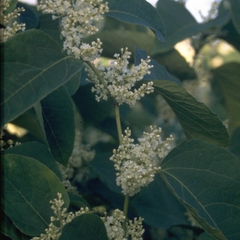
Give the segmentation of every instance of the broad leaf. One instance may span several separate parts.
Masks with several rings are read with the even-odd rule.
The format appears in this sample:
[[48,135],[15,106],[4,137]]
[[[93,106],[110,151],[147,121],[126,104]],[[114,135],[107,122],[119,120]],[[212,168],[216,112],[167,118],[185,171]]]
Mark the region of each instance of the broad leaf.
[[[86,41],[89,43],[96,40],[96,38],[100,38],[103,43],[103,49],[102,56],[110,58],[114,58],[113,57],[115,53],[119,53],[121,48],[127,47],[130,52],[133,53],[136,45],[139,48],[143,49],[150,54],[153,45],[156,37],[150,29],[146,27],[139,25],[134,25],[129,23],[117,21],[116,19],[106,16],[104,20],[104,27],[97,33],[91,36],[87,37]],[[131,55],[130,62],[133,62],[133,58]]]
[[10,239],[15,240],[27,240],[31,239],[31,236],[28,236],[24,234],[18,229],[17,229],[13,223],[10,218],[9,218],[3,213],[1,213],[2,218],[3,220],[2,225],[2,229],[1,229],[4,235],[9,237]]
[[176,49],[172,49],[166,52],[157,54],[152,57],[160,64],[166,67],[167,71],[178,78],[179,80],[183,81],[187,79],[195,79],[197,78],[195,70],[191,67],[190,67],[188,61],[187,63],[185,59]]
[[25,9],[25,11],[20,13],[19,19],[21,23],[25,23],[26,27],[25,31],[26,30],[38,28],[39,20],[36,14],[29,5],[26,4],[21,2],[18,2],[16,6],[21,8],[21,7]]
[[239,16],[240,8],[240,0],[231,0],[229,1],[230,3],[230,7],[231,17],[234,25],[239,34],[240,34],[240,14]]
[[198,240],[215,240],[215,238],[214,238],[209,234],[206,232],[205,232],[199,236]]
[[171,192],[162,179],[159,175],[156,175],[153,182],[146,187],[141,190],[141,191],[131,202],[133,206],[136,210],[139,216],[143,217],[145,222],[151,226],[162,228],[167,228],[173,225],[189,224],[185,215],[186,209],[176,198]]
[[32,140],[30,141],[35,140],[47,145],[47,140],[46,138],[44,129],[41,124],[41,106],[37,106],[41,103],[37,103],[31,108],[12,121],[10,122],[15,125],[23,128],[27,130],[28,137]]
[[3,92],[4,98],[1,107],[3,110],[2,125],[14,119],[27,110],[50,93],[73,78],[75,75],[79,75],[82,66],[82,62],[64,54],[62,51],[62,47],[57,44],[51,37],[39,30],[30,30],[25,32],[18,34],[10,39],[5,43],[0,46],[3,47],[4,58],[3,73],[4,71]]
[[98,153],[97,153],[95,158],[94,160],[90,162],[90,165],[93,169],[95,173],[99,175],[100,179],[108,185],[110,189],[116,192],[121,193],[121,189],[120,187],[116,185],[116,172],[114,168],[114,163],[108,159],[111,157],[112,153],[113,152],[109,152],[103,151]]
[[240,34],[237,32],[236,27],[236,25],[235,27],[232,20],[225,25],[221,28],[221,32],[225,34],[223,34],[219,35],[219,38],[223,39],[232,45],[239,51],[240,51]]
[[13,222],[18,229],[26,235],[35,236],[39,235],[44,232],[50,222],[50,218],[53,214],[53,210],[51,208],[50,200],[57,198],[57,194],[58,192],[62,194],[62,198],[65,203],[62,207],[68,207],[69,203],[69,199],[67,193],[58,177],[46,166],[35,159],[19,155],[8,154],[2,157],[3,169],[3,187],[4,191],[3,196],[4,207],[3,209],[5,213]]
[[167,184],[175,195],[188,209],[199,224],[216,239],[238,240],[240,236],[240,230],[239,226],[240,218],[240,168],[240,162],[235,156],[225,149],[197,140],[190,140],[182,143],[170,152],[161,164],[161,174]]
[[240,161],[240,126],[234,130],[230,139],[229,147],[228,150],[237,156]]
[[91,90],[93,86],[93,84],[89,84],[79,88],[76,93],[72,97],[80,113],[83,118],[83,120],[89,123],[96,124],[104,120],[105,119],[109,116],[113,115],[114,107],[112,99],[110,99],[106,101],[102,101],[98,103],[95,98],[95,94],[91,92]]
[[60,236],[59,240],[108,240],[106,229],[102,220],[97,215],[91,214],[86,213],[74,218],[71,222],[67,224],[63,227],[61,236]]
[[72,153],[75,135],[75,129],[74,116],[73,103],[68,91],[65,86],[61,86],[61,87],[54,91],[41,101],[45,130],[48,142],[52,153],[56,160],[64,165],[66,165],[71,154]]
[[205,23],[198,24],[194,18],[188,10],[180,3],[175,1],[163,0],[159,0],[157,4],[157,9],[161,15],[162,18],[165,25],[166,31],[166,45],[156,41],[156,44],[154,52],[155,53],[166,51],[170,49],[178,42],[204,31],[214,27],[218,27],[226,24],[229,19],[230,15],[228,10],[221,5],[220,8],[219,14],[216,18]]
[[228,63],[217,68],[212,70],[213,76],[213,80],[217,83],[220,88],[225,101],[225,104],[228,112],[229,122],[229,128],[230,134],[236,127],[240,126],[240,93],[239,95],[240,83],[239,79],[240,77],[240,64],[236,63],[232,62],[234,63]]
[[[179,85],[180,85],[180,81],[168,72],[165,67],[159,64],[156,60],[152,59],[151,58],[151,62],[148,64],[154,66],[150,70],[151,73],[149,75],[145,75],[144,78],[144,80],[148,80],[161,79],[168,80],[176,83]],[[140,64],[141,63],[141,59],[144,59],[144,61],[147,57],[146,51],[135,48],[135,61],[134,61],[136,66]]]
[[169,105],[174,112],[177,118],[182,126],[187,138],[190,139],[198,139],[204,141],[224,147],[228,146],[229,137],[226,129],[216,114],[212,113],[204,104],[199,102],[193,97],[183,88],[174,83],[169,81],[162,80],[160,81],[154,81],[154,85],[157,92],[159,92]]
[[142,25],[148,27],[155,32],[156,36],[158,40],[164,42],[165,40],[165,31],[163,22],[159,13],[158,12],[151,4],[144,0],[130,0],[132,1],[126,0],[105,0],[103,1],[108,2],[109,10],[110,11],[104,14],[107,16],[109,16],[117,19],[118,20],[125,22]]
[[34,158],[36,160],[37,160],[48,167],[50,169],[57,175],[60,180],[62,180],[62,176],[56,161],[53,157],[49,150],[47,146],[40,143],[39,142],[31,141],[32,142],[27,142],[8,149],[4,151],[4,154],[11,154],[22,155],[22,156]]

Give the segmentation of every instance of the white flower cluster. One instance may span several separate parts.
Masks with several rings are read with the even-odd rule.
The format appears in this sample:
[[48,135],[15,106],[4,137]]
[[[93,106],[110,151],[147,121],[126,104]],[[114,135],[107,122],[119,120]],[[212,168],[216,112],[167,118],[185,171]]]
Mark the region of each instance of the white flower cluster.
[[66,167],[59,163],[59,168],[61,172],[64,186],[68,192],[77,193],[77,191],[76,187],[72,186],[70,180],[71,178],[71,180],[79,182],[88,174],[89,170],[85,163],[90,162],[95,156],[95,151],[94,151],[90,149],[90,145],[87,145],[83,144],[80,130],[76,128],[75,133],[75,139],[74,144],[73,151],[68,161],[67,167]]
[[107,100],[109,95],[114,98],[116,102],[120,105],[124,103],[129,104],[131,108],[136,102],[138,100],[146,94],[148,94],[154,91],[153,82],[148,82],[147,84],[143,84],[137,89],[133,89],[137,81],[142,80],[145,74],[150,74],[149,69],[154,66],[150,65],[149,66],[150,58],[149,56],[146,60],[141,60],[140,64],[132,69],[128,69],[129,59],[131,55],[127,47],[125,50],[121,48],[121,54],[116,54],[113,56],[117,59],[115,61],[111,61],[110,66],[105,68],[99,64],[98,69],[102,78],[103,78],[106,83],[108,88],[106,89],[104,85],[100,82],[98,78],[91,70],[87,69],[88,75],[95,84],[91,91],[96,93],[96,99],[98,102],[102,99]]
[[51,208],[52,208],[54,212],[54,216],[51,217],[51,223],[49,224],[49,228],[45,229],[46,234],[41,234],[40,237],[34,237],[30,240],[56,240],[60,237],[63,226],[72,221],[75,217],[79,216],[84,213],[88,213],[90,212],[88,208],[81,208],[78,212],[72,213],[73,212],[66,213],[67,209],[62,207],[64,203],[62,199],[62,194],[58,192],[58,199],[54,199],[54,200],[49,202],[52,204]]
[[63,44],[63,49],[66,50],[69,55],[74,55],[78,59],[82,59],[85,61],[91,61],[95,60],[99,56],[102,51],[101,47],[102,43],[98,38],[96,42],[92,42],[91,45],[83,42],[82,41],[84,38],[97,32],[98,28],[95,26],[93,26],[93,23],[100,20],[103,14],[108,11],[107,3],[102,3],[102,0],[77,0],[73,1],[61,0],[40,0],[40,4],[38,6],[38,10],[41,10],[45,13],[49,13],[53,14],[53,20],[61,17],[61,33],[65,40]]
[[140,191],[142,187],[146,186],[153,181],[155,175],[161,168],[157,166],[159,160],[166,156],[170,150],[170,143],[173,139],[171,135],[166,141],[162,141],[160,134],[162,128],[151,127],[150,128],[150,133],[144,132],[143,137],[138,139],[139,144],[133,144],[134,140],[130,138],[131,132],[128,128],[124,131],[126,135],[121,137],[123,138],[122,143],[118,148],[113,150],[113,156],[109,159],[114,162],[114,166],[117,171],[117,177],[116,179],[117,185],[122,187],[122,191],[124,195],[132,196]]
[[136,240],[143,240],[142,235],[144,232],[142,225],[143,218],[134,218],[134,220],[127,220],[126,225],[126,235],[123,228],[123,227],[125,219],[123,212],[117,209],[114,211],[112,216],[106,216],[101,218],[104,222],[109,240],[126,240],[130,238],[128,237],[132,237],[129,239]]
[[20,14],[20,12],[24,12],[26,10],[23,8],[18,8],[9,13],[8,12],[5,16],[4,13],[4,11],[6,11],[10,5],[11,1],[12,0],[3,0],[2,2],[1,0],[0,6],[1,10],[0,11],[0,22],[4,27],[5,28],[0,28],[0,42],[4,42],[8,40],[9,38],[13,36],[19,31],[24,31],[25,29],[25,24],[23,23],[18,23],[16,20]]

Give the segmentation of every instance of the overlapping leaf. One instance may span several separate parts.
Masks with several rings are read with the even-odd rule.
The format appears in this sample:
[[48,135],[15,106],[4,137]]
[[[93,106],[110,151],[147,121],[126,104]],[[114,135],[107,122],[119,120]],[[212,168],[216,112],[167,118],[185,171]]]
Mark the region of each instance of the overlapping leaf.
[[62,179],[62,175],[61,174],[58,166],[56,161],[51,154],[47,146],[38,142],[34,141],[30,141],[32,142],[26,142],[12,148],[10,148],[4,151],[4,154],[12,154],[21,155],[26,157],[30,157],[35,159],[47,166],[50,169],[57,175],[59,179]]
[[221,92],[225,101],[226,107],[228,112],[229,120],[229,126],[230,134],[236,127],[240,126],[240,96],[239,92],[240,86],[240,80],[239,82],[240,75],[239,68],[240,70],[240,65],[239,63],[231,62],[233,63],[228,63],[221,66],[211,71],[213,74],[214,79],[213,80],[217,83],[221,90]]
[[216,114],[212,113],[204,104],[199,102],[186,91],[186,90],[174,83],[169,81],[162,80],[153,82],[157,92],[159,92],[169,105],[174,112],[180,123],[188,139],[198,139],[204,141],[224,147],[228,146],[229,137],[226,129]]
[[56,160],[64,165],[66,165],[70,156],[72,152],[73,148],[75,133],[74,113],[72,100],[65,86],[61,86],[41,101],[45,130],[48,142],[52,153]]
[[161,228],[167,228],[173,225],[188,224],[187,220],[184,214],[186,212],[186,208],[175,198],[162,179],[159,175],[156,175],[153,182],[146,187],[142,189],[140,193],[136,196],[132,202],[131,202],[134,207],[139,215],[144,218],[144,221],[149,225]]
[[65,55],[62,51],[62,47],[57,44],[51,37],[41,31],[35,30],[30,30],[23,33],[21,33],[10,39],[5,43],[0,46],[4,48],[4,61],[3,70],[4,74],[3,91],[4,98],[1,107],[3,109],[2,120],[2,125],[14,119],[45,97],[50,93],[80,73],[82,65],[82,62]]
[[63,227],[61,236],[60,236],[59,240],[107,240],[109,239],[107,235],[106,229],[102,220],[97,215],[91,214],[83,214],[75,218],[71,222],[67,224]]
[[191,140],[182,143],[170,152],[161,164],[161,173],[166,183],[175,195],[188,209],[201,226],[216,239],[238,240],[240,236],[240,230],[239,226],[240,220],[240,162],[235,156],[228,151],[220,147],[197,140]]
[[170,49],[178,42],[211,28],[218,27],[226,24],[230,17],[229,11],[222,5],[220,7],[219,15],[214,19],[204,23],[199,24],[194,18],[191,14],[181,3],[174,1],[163,0],[159,0],[157,4],[157,9],[161,15],[162,18],[165,24],[166,32],[166,44],[161,43],[156,40],[156,45],[153,51],[155,53],[166,51]]
[[2,157],[3,167],[3,177],[2,175],[4,192],[3,197],[5,214],[10,218],[18,229],[26,235],[35,236],[39,235],[44,232],[50,222],[50,218],[53,214],[53,209],[52,211],[50,201],[57,197],[57,192],[62,193],[62,198],[65,202],[64,207],[68,207],[69,203],[69,199],[66,191],[62,183],[56,175],[47,167],[35,159],[19,155],[12,154],[8,154]]
[[165,32],[164,25],[161,18],[160,14],[158,12],[151,4],[144,0],[130,0],[132,1],[126,0],[103,0],[107,2],[108,2],[109,10],[110,11],[104,14],[107,16],[109,16],[117,19],[121,21],[136,24],[142,25],[148,27],[155,32],[156,35],[159,41],[165,41]]

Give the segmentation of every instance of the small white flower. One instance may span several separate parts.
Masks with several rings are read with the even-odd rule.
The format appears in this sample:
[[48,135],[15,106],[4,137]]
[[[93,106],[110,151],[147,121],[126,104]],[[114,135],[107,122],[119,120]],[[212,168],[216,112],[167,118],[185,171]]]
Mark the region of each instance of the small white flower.
[[90,44],[84,43],[83,41],[87,36],[95,34],[99,29],[93,24],[101,19],[103,14],[108,11],[107,3],[102,3],[102,0],[77,0],[72,3],[68,1],[62,0],[40,0],[40,4],[38,6],[38,10],[41,10],[45,13],[49,13],[53,14],[53,19],[61,18],[61,34],[65,39],[63,45],[63,49],[66,50],[69,55],[73,55],[75,58],[84,60],[85,61],[92,61],[99,57],[102,51],[101,47],[102,43],[98,38],[97,41]]
[[125,240],[130,239],[127,237],[131,237],[131,239],[138,240],[142,240],[142,234],[144,233],[144,229],[142,228],[142,224],[143,218],[135,218],[134,221],[130,220],[127,220],[126,225],[126,235],[123,228],[123,226],[125,219],[123,212],[118,209],[114,210],[114,211],[112,216],[106,216],[101,218],[104,222],[109,240]]
[[113,150],[113,156],[109,159],[114,162],[114,166],[117,171],[117,176],[116,181],[118,186],[121,186],[123,194],[126,195],[132,196],[140,191],[142,187],[146,186],[153,181],[155,174],[161,169],[158,165],[160,160],[167,155],[170,149],[170,145],[169,142],[173,140],[172,136],[163,142],[160,136],[161,128],[151,127],[150,128],[150,133],[144,132],[143,137],[138,139],[139,144],[133,144],[134,140],[130,138],[131,132],[128,128],[124,131],[126,135],[121,137],[123,138],[122,143],[118,148]]
[[53,215],[50,219],[51,223],[49,225],[47,229],[45,229],[45,234],[40,234],[40,237],[34,237],[30,240],[56,240],[60,237],[62,230],[63,226],[72,221],[76,216],[80,216],[81,214],[90,212],[88,208],[82,208],[78,211],[74,213],[70,212],[67,212],[67,209],[62,207],[64,203],[62,199],[62,195],[61,193],[57,193],[58,197],[58,199],[53,199],[53,200],[49,202],[52,204],[51,208],[52,208],[54,212],[54,217]]
[[146,94],[148,94],[154,91],[153,82],[149,82],[146,84],[142,84],[138,89],[134,88],[136,82],[142,80],[145,74],[150,74],[149,69],[154,66],[150,65],[149,66],[150,58],[149,56],[146,60],[141,60],[140,64],[132,69],[128,69],[129,59],[131,54],[126,47],[126,49],[121,49],[121,54],[116,54],[113,56],[117,59],[111,62],[109,67],[105,68],[100,65],[97,67],[99,71],[101,76],[107,84],[108,89],[106,89],[95,74],[91,70],[87,69],[88,75],[94,83],[96,85],[91,89],[95,94],[97,102],[101,100],[101,99],[106,100],[108,99],[109,95],[114,98],[116,102],[120,105],[124,103],[128,104],[131,107],[142,97]]
[[14,36],[17,32],[22,31],[24,31],[26,26],[25,23],[19,23],[15,20],[20,16],[20,12],[24,12],[26,10],[23,8],[18,8],[9,13],[5,15],[4,16],[4,11],[8,8],[11,2],[11,0],[2,0],[0,4],[1,11],[0,12],[1,24],[4,25],[4,28],[1,28],[0,31],[0,42],[4,42],[8,40],[10,37]]

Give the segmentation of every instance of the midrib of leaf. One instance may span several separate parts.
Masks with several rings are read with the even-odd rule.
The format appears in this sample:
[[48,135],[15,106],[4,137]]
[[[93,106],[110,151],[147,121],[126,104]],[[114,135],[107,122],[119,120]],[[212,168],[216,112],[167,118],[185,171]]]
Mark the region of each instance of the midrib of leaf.
[[31,205],[29,201],[27,201],[27,200],[15,186],[4,176],[3,176],[6,181],[17,191],[15,192],[18,192],[21,197],[26,201],[24,202],[27,202],[31,209],[32,208],[34,211],[46,225],[47,227],[48,225],[48,224],[42,217],[35,208]]
[[[211,215],[209,215],[209,214],[205,208],[198,200],[192,192],[178,179],[173,175],[172,175],[164,170],[161,169],[161,171],[170,176],[178,182],[180,183],[180,185],[186,189],[201,207],[204,211],[214,224],[217,228],[217,226],[216,222],[212,219]],[[178,195],[170,185],[171,189],[171,190],[174,194],[175,195],[178,197],[179,197]],[[165,177],[163,178],[165,182],[167,182],[168,187],[169,185],[170,184],[166,181]],[[183,198],[182,200],[185,202],[185,201]],[[181,168],[177,168],[175,169],[179,169]],[[191,205],[188,203],[187,203],[187,204]],[[175,168],[170,168],[173,169]],[[183,167],[182,169],[184,169]]]
[[[47,121],[48,125],[51,129],[51,132],[54,133],[53,128],[52,130],[52,125],[50,124],[48,119],[45,114],[44,111],[42,113],[44,117],[45,115],[45,120]],[[53,134],[56,144],[57,142],[58,148],[60,150],[62,157],[64,155],[59,144],[59,142],[58,142],[56,137],[55,134]]]
[[[36,78],[40,76],[45,72],[62,61],[64,61],[69,58],[73,58],[71,56],[67,56],[63,58],[62,58],[59,60],[50,65],[48,65],[50,66],[44,69],[38,74],[33,78],[29,80],[26,84],[24,84],[16,91],[2,102],[1,105],[8,101],[10,99],[24,88],[28,85],[30,85]],[[23,65],[24,64],[20,63],[21,64]],[[31,66],[30,64],[29,66]]]
[[[202,129],[203,129],[207,132],[211,134],[210,135],[214,137],[214,134],[212,132],[205,128],[196,121],[194,121],[188,116],[180,112],[174,108],[174,110],[173,111],[178,113],[178,114],[183,116],[188,119],[188,120],[193,122],[197,125]],[[168,99],[173,102],[179,107],[184,109],[188,112],[190,112],[188,109],[182,106],[177,102],[179,101],[175,101],[170,98],[160,91],[158,89],[157,91],[167,99]],[[200,120],[204,120],[198,116],[195,114],[191,112],[192,116],[193,115],[196,117],[202,119]],[[186,129],[183,130],[187,132],[189,131],[186,131]],[[190,127],[188,124],[187,126],[190,128]],[[190,133],[189,136],[192,136]],[[176,117],[178,118],[177,114]],[[182,121],[179,122],[182,123]],[[203,104],[202,102],[201,104]]]

